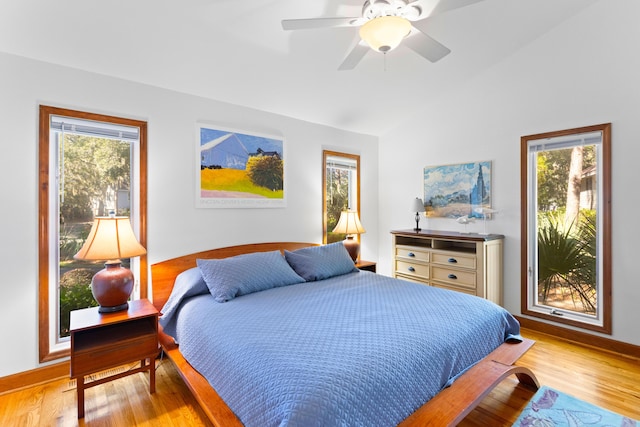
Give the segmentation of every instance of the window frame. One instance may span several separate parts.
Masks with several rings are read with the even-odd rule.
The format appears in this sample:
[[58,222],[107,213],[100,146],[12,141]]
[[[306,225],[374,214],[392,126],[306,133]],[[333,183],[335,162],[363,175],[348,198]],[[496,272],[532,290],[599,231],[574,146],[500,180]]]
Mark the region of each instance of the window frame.
[[[608,334],[612,334],[612,306],[611,297],[612,293],[611,266],[611,123],[603,124],[530,135],[521,137],[521,292],[521,314],[530,316],[565,325]],[[602,137],[600,152],[600,164],[598,168],[598,175],[596,179],[600,181],[601,194],[598,194],[598,215],[602,217],[598,222],[598,232],[601,236],[597,263],[601,268],[599,293],[598,308],[601,312],[599,316],[599,323],[578,320],[578,315],[568,318],[551,312],[562,313],[561,309],[552,310],[548,313],[544,312],[532,302],[531,275],[529,274],[531,253],[537,246],[537,242],[530,242],[531,228],[536,224],[530,224],[530,199],[534,204],[537,199],[537,191],[531,187],[536,184],[531,182],[529,142],[533,141],[561,137],[565,137],[575,134],[583,134],[601,131]]]
[[[342,152],[327,150],[323,150],[322,167],[322,227],[322,240],[323,244],[327,244],[327,236],[328,232],[327,227],[327,191],[326,193],[327,185],[327,159],[330,157],[343,157],[356,161],[356,181],[357,179],[356,188],[357,193],[356,196],[356,205],[355,210],[357,210],[359,219],[361,218],[360,203],[360,155]],[[354,237],[359,243],[360,239],[360,236],[359,234]],[[349,207],[350,209],[354,209],[354,207]]]
[[[147,246],[147,123],[143,121],[50,106],[39,105],[39,172],[38,201],[39,205],[38,222],[38,292],[39,358],[40,363],[66,357],[70,354],[69,348],[58,350],[51,350],[50,333],[50,297],[49,293],[50,261],[50,232],[49,228],[51,208],[49,199],[50,185],[56,185],[49,182],[50,168],[50,116],[60,116],[129,126],[138,127],[140,132],[139,141],[139,153],[137,185],[139,201],[139,214],[137,220],[139,226],[138,235],[140,243],[145,247]],[[144,299],[148,297],[147,286],[148,276],[147,255],[139,256],[139,273],[137,277],[140,285],[139,297]]]

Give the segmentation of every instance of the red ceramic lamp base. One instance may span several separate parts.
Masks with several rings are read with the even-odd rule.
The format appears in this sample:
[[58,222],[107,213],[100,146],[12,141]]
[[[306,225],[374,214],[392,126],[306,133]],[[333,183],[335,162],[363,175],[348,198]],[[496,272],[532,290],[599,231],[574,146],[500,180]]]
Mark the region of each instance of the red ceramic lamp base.
[[350,235],[346,237],[346,238],[343,242],[344,247],[345,247],[350,255],[354,262],[354,264],[357,260],[359,255],[360,249],[360,245],[358,241],[351,235]]
[[121,266],[121,262],[118,260],[105,263],[105,268],[94,275],[92,282],[92,292],[94,297],[99,304],[99,312],[104,313],[120,311],[128,308],[128,300],[133,289],[134,279],[132,272],[128,269]]

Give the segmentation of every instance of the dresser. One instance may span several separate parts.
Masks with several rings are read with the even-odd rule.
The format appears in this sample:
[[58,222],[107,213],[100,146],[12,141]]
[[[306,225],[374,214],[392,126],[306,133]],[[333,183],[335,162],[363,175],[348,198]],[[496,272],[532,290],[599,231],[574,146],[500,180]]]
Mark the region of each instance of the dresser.
[[393,277],[474,295],[487,299],[500,305],[502,304],[503,270],[503,235],[449,232],[445,231],[425,230],[418,232],[411,230],[393,230],[392,234],[393,256]]

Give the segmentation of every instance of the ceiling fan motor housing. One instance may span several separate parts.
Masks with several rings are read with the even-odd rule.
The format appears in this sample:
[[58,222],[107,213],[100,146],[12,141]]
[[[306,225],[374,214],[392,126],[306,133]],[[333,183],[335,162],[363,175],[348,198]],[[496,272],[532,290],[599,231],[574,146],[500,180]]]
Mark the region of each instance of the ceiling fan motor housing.
[[370,20],[383,16],[399,16],[411,20],[415,20],[420,17],[422,10],[418,5],[414,4],[408,5],[406,0],[366,0],[363,6],[362,13],[363,18]]

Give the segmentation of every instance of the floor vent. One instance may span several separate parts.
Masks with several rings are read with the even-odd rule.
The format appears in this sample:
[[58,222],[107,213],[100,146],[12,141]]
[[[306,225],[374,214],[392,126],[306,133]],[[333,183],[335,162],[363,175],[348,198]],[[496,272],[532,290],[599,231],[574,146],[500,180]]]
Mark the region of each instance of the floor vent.
[[[85,376],[85,384],[111,376],[119,374],[135,368],[138,363],[130,366],[120,366]],[[68,383],[65,391],[74,390],[76,389],[77,382],[76,379],[71,379]]]

